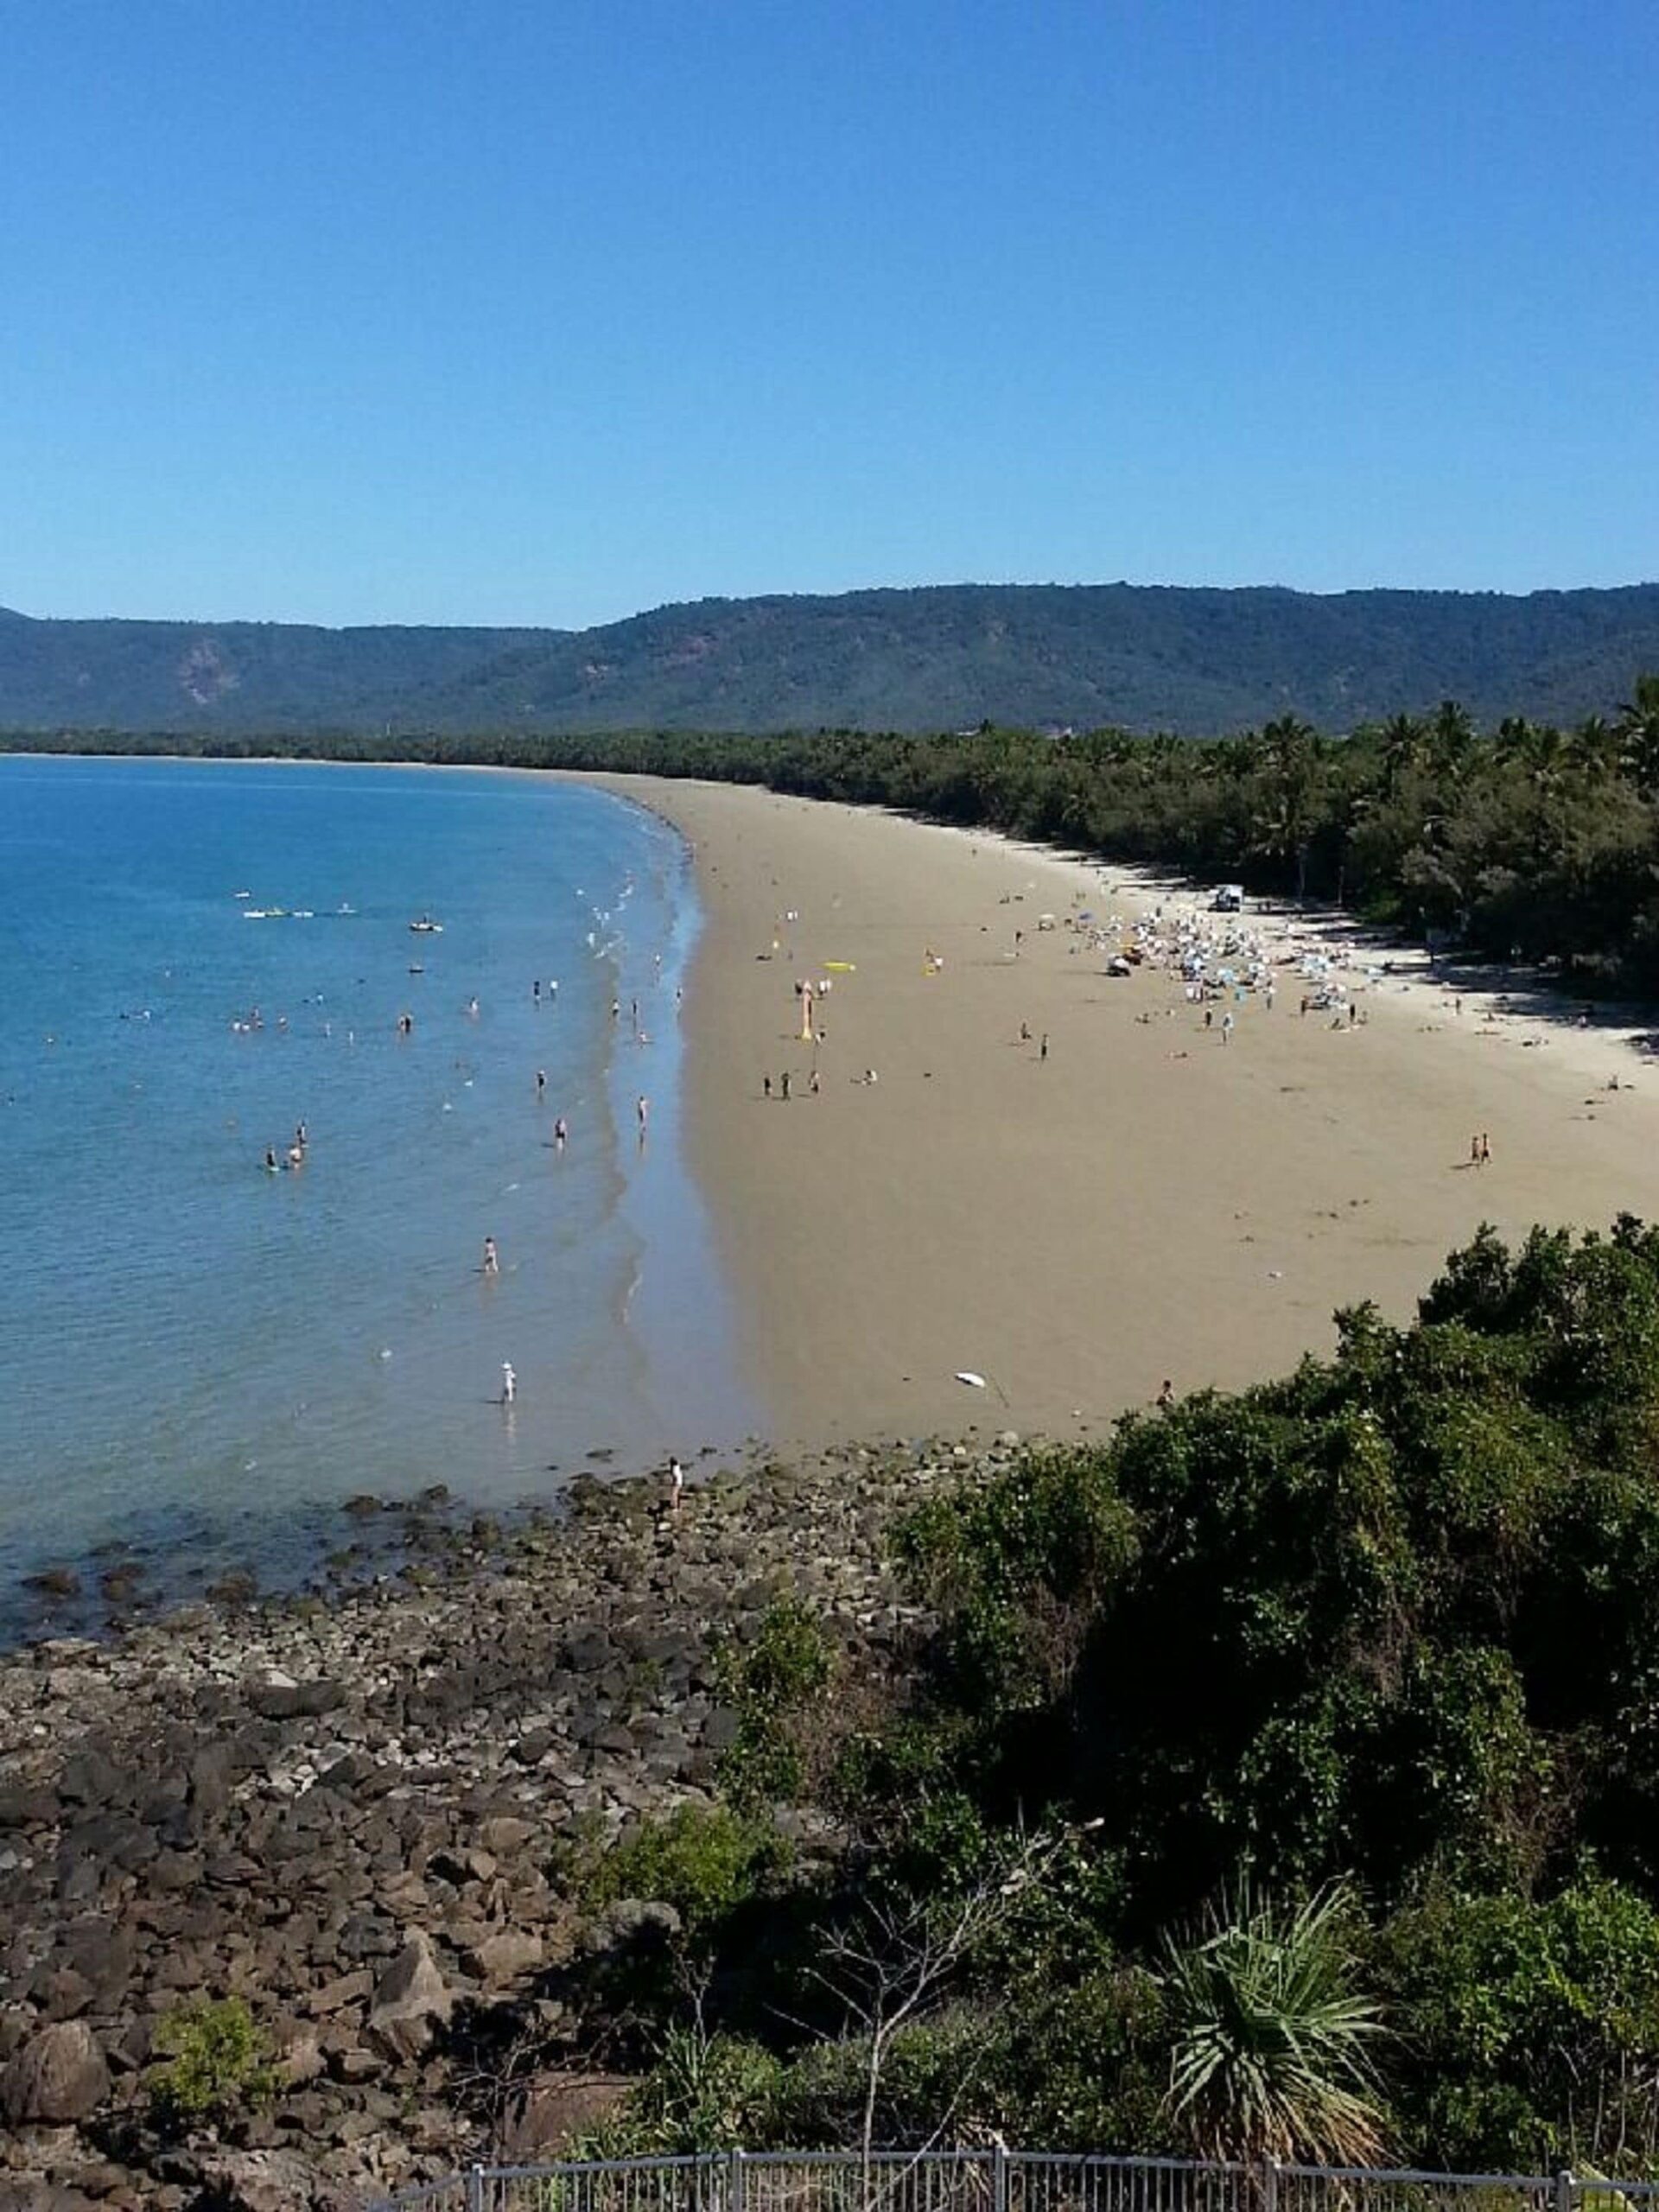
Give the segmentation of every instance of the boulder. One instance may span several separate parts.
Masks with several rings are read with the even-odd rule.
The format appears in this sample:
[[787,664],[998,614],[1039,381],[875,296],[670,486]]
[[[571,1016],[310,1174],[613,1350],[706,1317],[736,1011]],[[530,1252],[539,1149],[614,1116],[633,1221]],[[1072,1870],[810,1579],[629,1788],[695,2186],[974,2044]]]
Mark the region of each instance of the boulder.
[[248,2151],[219,2150],[203,2157],[200,2170],[206,2200],[219,2212],[294,2212],[294,2208],[311,2204],[316,2177],[310,2162],[298,2152],[281,2148]]
[[73,2123],[87,2119],[109,2095],[110,2076],[101,2049],[89,2029],[79,2020],[51,2024],[23,2045],[0,2075],[0,2114],[15,2126]]
[[669,1941],[681,1935],[683,1923],[677,1908],[664,1900],[645,1900],[630,1897],[615,1902],[600,1922],[601,1936],[612,1945],[621,1945],[641,1940]]
[[545,1951],[542,1937],[531,1931],[506,1926],[477,1942],[467,1953],[467,1962],[489,1989],[499,1989],[542,1966]]
[[447,2023],[454,2003],[425,1933],[416,1930],[390,1963],[373,1988],[367,2023],[368,2037],[394,2058],[409,2060],[418,2057],[430,2043],[433,2023]]
[[538,2163],[557,2156],[575,2136],[586,2134],[620,2103],[633,2085],[627,2077],[611,2074],[551,2072],[533,2077],[509,2108],[501,2143],[502,2158],[510,2164]]

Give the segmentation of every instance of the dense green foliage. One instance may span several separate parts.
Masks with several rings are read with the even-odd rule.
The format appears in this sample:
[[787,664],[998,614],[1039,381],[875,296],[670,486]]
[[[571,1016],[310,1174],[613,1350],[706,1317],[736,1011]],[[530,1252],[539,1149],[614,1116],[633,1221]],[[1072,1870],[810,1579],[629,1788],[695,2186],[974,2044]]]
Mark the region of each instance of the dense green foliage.
[[1335,731],[1457,696],[1484,718],[1511,712],[1572,721],[1613,695],[1630,666],[1659,664],[1659,586],[1508,595],[1374,590],[1321,596],[1282,590],[1114,586],[965,586],[701,602],[664,607],[586,632],[390,627],[332,630],[276,624],[32,620],[0,610],[0,727],[222,734],[538,733],[629,729],[946,728],[990,721],[1217,734],[1280,715],[1287,702]]
[[[1389,2152],[1440,2167],[1653,2171],[1659,2158],[1659,1235],[1625,1217],[1605,1237],[1536,1230],[1516,1250],[1486,1231],[1452,1258],[1409,1328],[1361,1307],[1340,1316],[1338,1351],[1276,1382],[1126,1419],[1106,1446],[1033,1452],[929,1502],[899,1533],[899,1567],[937,1624],[878,1706],[842,1695],[838,1747],[810,1697],[779,1725],[813,1731],[810,1800],[835,1809],[840,1841],[728,1885],[680,1951],[702,1993],[695,2032],[663,1976],[630,2030],[646,2057],[678,2026],[677,2075],[658,2070],[611,2139],[688,2143],[710,2125],[710,2096],[748,2142],[856,2141],[869,2113],[882,2140],[1003,2133],[1095,2148]],[[780,1616],[756,1645],[755,1668],[811,1641]]]
[[1103,734],[1052,741],[992,729],[956,738],[817,737],[565,740],[543,749],[559,766],[642,770],[761,783],[788,793],[885,806],[1248,886],[1255,891],[1336,902],[1378,925],[1489,957],[1541,960],[1577,988],[1659,989],[1659,678],[1645,676],[1609,721],[1595,717],[1570,731],[1510,719],[1486,737],[1451,702],[1424,721],[1401,716],[1336,744],[1290,716],[1239,738],[1204,745]]
[[[1242,737],[1203,745],[1105,733],[1053,740],[989,728],[955,737],[689,735],[486,738],[391,737],[296,741],[285,749],[350,758],[398,757],[663,773],[754,783],[799,795],[885,806],[1246,885],[1257,891],[1335,901],[1378,925],[1487,957],[1546,962],[1558,982],[1584,991],[1659,991],[1659,677],[1640,676],[1611,721],[1595,715],[1569,729],[1511,718],[1483,737],[1463,709],[1447,702],[1426,720],[1401,715],[1334,743],[1290,715]],[[169,750],[177,739],[47,741],[70,751],[91,743],[132,751]],[[195,741],[194,750],[257,751],[265,741]]]

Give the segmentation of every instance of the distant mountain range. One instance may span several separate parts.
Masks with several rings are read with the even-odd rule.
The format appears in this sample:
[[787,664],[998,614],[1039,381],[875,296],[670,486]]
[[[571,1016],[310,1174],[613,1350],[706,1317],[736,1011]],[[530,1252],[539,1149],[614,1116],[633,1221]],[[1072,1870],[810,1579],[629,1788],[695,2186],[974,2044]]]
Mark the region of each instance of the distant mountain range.
[[1659,671],[1659,584],[1508,595],[1375,590],[1320,596],[1278,589],[1110,586],[959,586],[696,601],[584,631],[391,626],[335,630],[277,624],[35,620],[0,608],[0,728],[183,732],[229,736],[417,731],[465,733],[848,728],[919,731],[978,724],[1112,726],[1197,736],[1245,728],[1290,711],[1331,732],[1453,697],[1485,723],[1511,714],[1566,723],[1613,709],[1642,670]]

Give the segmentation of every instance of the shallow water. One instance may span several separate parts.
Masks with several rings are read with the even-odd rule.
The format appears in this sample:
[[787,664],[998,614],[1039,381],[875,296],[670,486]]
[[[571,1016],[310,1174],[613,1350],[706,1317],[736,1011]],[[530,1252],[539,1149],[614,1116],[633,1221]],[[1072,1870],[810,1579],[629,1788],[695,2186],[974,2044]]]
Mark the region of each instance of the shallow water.
[[[680,1164],[678,993],[699,921],[687,852],[666,824],[602,792],[513,776],[313,766],[0,758],[0,1631],[39,1617],[19,1582],[43,1562],[135,1546],[174,1589],[245,1559],[278,1581],[303,1574],[317,1544],[315,1508],[365,1491],[406,1496],[434,1482],[492,1505],[549,1494],[598,1446],[625,1467],[736,1440],[754,1421],[731,1373],[726,1309],[700,1200]],[[266,1147],[282,1159],[303,1121],[304,1166],[268,1173]],[[498,1242],[499,1276],[480,1271],[484,1237]],[[503,1361],[517,1371],[514,1405],[500,1404]]]

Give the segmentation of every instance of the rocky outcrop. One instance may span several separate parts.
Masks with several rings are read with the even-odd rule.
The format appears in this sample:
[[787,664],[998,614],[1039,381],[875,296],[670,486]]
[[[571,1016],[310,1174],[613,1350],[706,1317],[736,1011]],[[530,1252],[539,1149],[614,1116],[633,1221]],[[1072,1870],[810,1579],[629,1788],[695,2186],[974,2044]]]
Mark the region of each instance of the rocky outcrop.
[[[569,2031],[550,1980],[576,1946],[575,1915],[563,1889],[563,1845],[709,1796],[736,1720],[717,1694],[715,1650],[788,1587],[874,1666],[886,1663],[915,1629],[883,1560],[892,1515],[969,1456],[938,1448],[850,1453],[693,1484],[679,1512],[645,1482],[581,1487],[567,1524],[525,1527],[498,1549],[470,1538],[404,1577],[329,1604],[302,1598],[230,1616],[199,1607],[105,1645],[57,1641],[0,1658],[0,2192],[48,2173],[64,2189],[94,2176],[105,2211],[259,2202],[258,2190],[297,2188],[289,2161],[303,2155],[314,2204],[457,2168],[500,2145],[456,2088],[468,2065],[461,2042],[478,2017],[523,2019],[544,2049]],[[240,2130],[236,2173],[144,2145],[143,2079],[161,2017],[196,1994],[245,1999],[276,2063],[274,2100]],[[124,2183],[79,2125],[92,2118],[151,2166]],[[633,1937],[666,1908],[641,1899],[613,1907],[607,1941]],[[558,2127],[518,2095],[522,2141],[554,2142]]]

